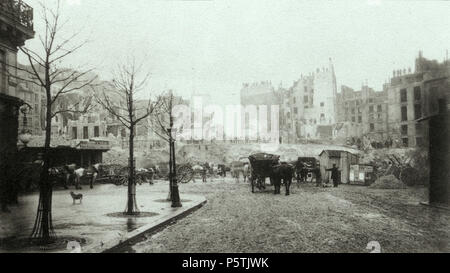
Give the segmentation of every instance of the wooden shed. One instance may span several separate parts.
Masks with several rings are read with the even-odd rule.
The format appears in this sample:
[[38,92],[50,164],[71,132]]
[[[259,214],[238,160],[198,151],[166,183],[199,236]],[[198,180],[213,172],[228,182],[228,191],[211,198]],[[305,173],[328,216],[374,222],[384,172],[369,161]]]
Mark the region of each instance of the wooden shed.
[[340,172],[340,183],[348,184],[350,180],[350,166],[353,165],[358,164],[359,160],[358,155],[342,150],[324,150],[319,156],[320,166],[323,182],[330,182],[331,173],[326,171],[326,169],[331,169],[335,163]]

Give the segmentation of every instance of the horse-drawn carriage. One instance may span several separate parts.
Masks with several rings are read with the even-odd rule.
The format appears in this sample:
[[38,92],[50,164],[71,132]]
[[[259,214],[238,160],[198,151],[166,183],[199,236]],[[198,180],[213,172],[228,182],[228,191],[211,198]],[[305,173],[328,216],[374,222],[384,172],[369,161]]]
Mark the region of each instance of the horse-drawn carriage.
[[265,181],[268,176],[271,182],[275,187],[275,194],[279,194],[280,192],[281,181],[283,181],[286,187],[286,195],[290,194],[289,190],[292,180],[294,173],[294,168],[291,164],[285,163],[280,163],[280,156],[276,155],[269,154],[263,153],[259,153],[249,157],[251,168],[251,174],[250,178],[252,193],[256,192],[255,191],[255,187],[261,190],[265,189]]
[[[100,165],[98,179],[97,177],[96,182],[103,183],[109,183],[117,185],[128,185],[129,177],[129,168],[130,167],[116,164],[112,164],[110,165]],[[147,183],[151,181],[154,173],[146,169],[135,169],[135,183],[140,184]],[[89,178],[89,171],[86,177]]]

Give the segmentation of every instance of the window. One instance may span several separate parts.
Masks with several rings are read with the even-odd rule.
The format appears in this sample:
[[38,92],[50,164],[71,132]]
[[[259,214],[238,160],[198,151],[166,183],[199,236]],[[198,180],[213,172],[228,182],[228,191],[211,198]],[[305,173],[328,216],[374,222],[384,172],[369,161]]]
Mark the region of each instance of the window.
[[352,114],[355,114],[355,108],[352,108],[351,111]]
[[358,113],[362,113],[362,112],[361,108],[358,108]]
[[294,109],[294,114],[298,114],[298,108],[296,106]]
[[94,137],[99,137],[100,135],[100,133],[99,126],[95,126],[94,129]]
[[86,126],[84,126],[83,129],[83,139],[88,139],[89,137],[89,133],[88,135],[89,128]]
[[421,88],[422,87],[418,86],[414,88],[414,100],[416,101],[421,100]]
[[304,103],[308,103],[309,101],[309,97],[308,96],[304,96]]
[[373,103],[374,101],[373,97],[372,99],[371,97],[369,100],[369,103]]
[[78,138],[77,131],[77,127],[72,127],[72,137],[73,139],[77,139]]
[[296,101],[296,97],[293,97],[293,102],[295,105]]
[[369,113],[373,113],[374,111],[374,107],[372,104],[369,108]]
[[326,106],[324,105],[326,104],[322,102],[320,105],[322,107]]
[[362,123],[362,116],[359,116],[358,118],[358,122],[361,123]]
[[408,125],[402,125],[401,128],[401,133],[402,135],[407,136],[408,134]]
[[407,89],[403,89],[400,91],[401,101],[402,102],[407,102]]
[[354,117],[352,117],[352,122],[356,122],[356,118]]
[[375,125],[376,124],[372,123],[370,125],[370,131],[373,132],[375,131]]
[[36,104],[34,106],[34,113],[35,115],[39,115],[39,106],[40,105]]
[[405,106],[404,105],[401,109],[401,121],[407,121],[408,119],[407,107]]
[[422,117],[422,113],[421,106],[420,104],[416,104],[414,107],[414,111],[415,117],[416,120],[421,118]]
[[325,119],[325,114],[322,113],[321,115],[321,119]]
[[382,112],[382,105],[378,105],[377,108],[377,112]]

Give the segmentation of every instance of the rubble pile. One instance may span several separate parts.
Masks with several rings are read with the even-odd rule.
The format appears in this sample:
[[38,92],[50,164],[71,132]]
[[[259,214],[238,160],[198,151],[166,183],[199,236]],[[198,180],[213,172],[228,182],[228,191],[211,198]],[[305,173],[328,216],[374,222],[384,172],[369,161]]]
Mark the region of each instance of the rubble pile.
[[368,187],[375,189],[403,189],[407,188],[405,184],[398,179],[393,175],[386,175],[388,176],[383,176],[378,179],[371,185]]
[[375,166],[376,176],[378,177],[389,176],[393,176],[408,186],[425,185],[428,183],[429,172],[428,157],[427,151],[415,149],[380,149],[378,150],[371,150],[365,153],[361,154],[360,160],[360,164],[369,164]]

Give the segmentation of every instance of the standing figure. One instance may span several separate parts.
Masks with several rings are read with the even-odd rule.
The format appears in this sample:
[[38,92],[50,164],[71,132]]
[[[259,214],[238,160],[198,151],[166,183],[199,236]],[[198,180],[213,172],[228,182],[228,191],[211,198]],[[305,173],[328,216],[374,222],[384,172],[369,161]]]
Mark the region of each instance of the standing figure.
[[339,171],[336,165],[337,164],[333,164],[333,168],[329,169],[327,169],[327,171],[331,171],[331,180],[333,181],[333,185],[336,189],[338,187],[339,183]]
[[64,170],[66,175],[66,178],[64,182],[64,188],[67,189],[68,189],[68,185],[72,177],[73,178],[75,174],[76,173],[74,173],[76,169],[76,165],[74,164],[70,164],[72,165],[68,165],[64,166]]
[[153,185],[154,183],[153,181],[155,172],[151,166],[148,170],[149,178],[149,185]]
[[202,179],[202,182],[205,183],[207,182],[207,171],[206,167],[202,167],[204,168],[201,170]]
[[303,182],[303,174],[304,164],[299,160],[298,162],[297,160],[296,169],[296,173],[297,183],[300,184],[300,182]]
[[243,171],[243,175],[244,183],[248,182],[247,181],[247,177],[248,179],[250,175],[250,169],[249,164],[245,164],[244,167]]
[[314,171],[316,182],[316,187],[320,187],[322,185],[322,181],[321,172],[320,168],[316,168]]

